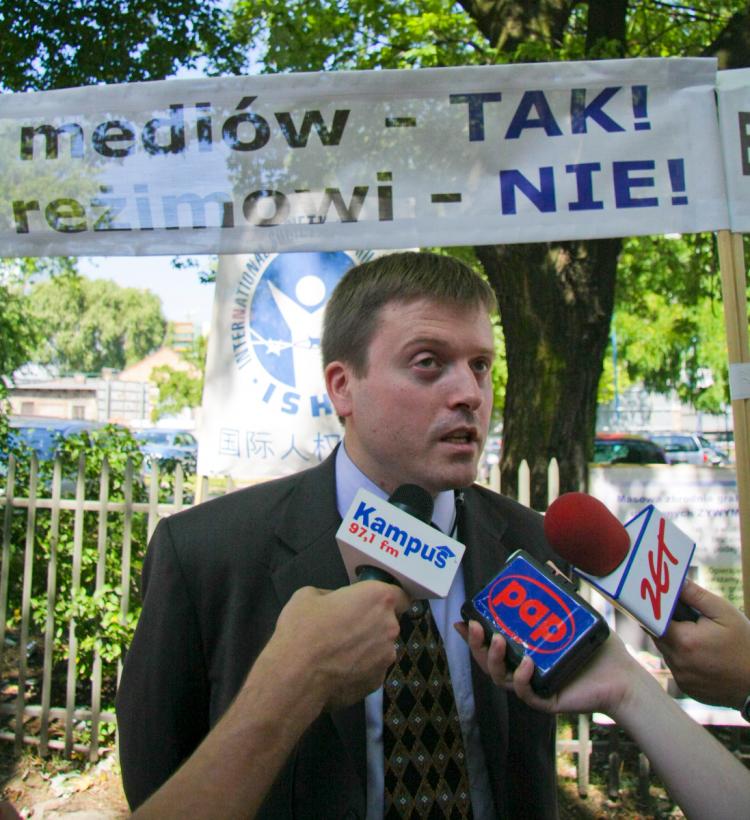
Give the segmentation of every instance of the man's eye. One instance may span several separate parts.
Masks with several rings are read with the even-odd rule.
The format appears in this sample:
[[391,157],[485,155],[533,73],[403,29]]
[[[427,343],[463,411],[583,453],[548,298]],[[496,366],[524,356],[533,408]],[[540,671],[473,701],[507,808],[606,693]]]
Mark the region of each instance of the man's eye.
[[477,360],[474,364],[475,371],[481,373],[485,373],[491,370],[491,363],[486,360]]
[[424,356],[419,358],[415,362],[415,366],[419,368],[426,369],[432,369],[438,366],[437,359],[433,356]]

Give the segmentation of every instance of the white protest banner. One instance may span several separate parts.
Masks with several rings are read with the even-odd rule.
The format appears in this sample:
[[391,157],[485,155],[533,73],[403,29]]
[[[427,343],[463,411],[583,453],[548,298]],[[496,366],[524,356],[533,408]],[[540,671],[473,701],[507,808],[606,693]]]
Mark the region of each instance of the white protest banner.
[[0,96],[0,255],[226,253],[383,248],[523,242],[709,230],[727,227],[728,219],[715,99],[715,60],[668,58],[384,71],[340,72],[174,80]]
[[326,392],[322,371],[320,343],[323,310],[333,288],[348,268],[374,254],[338,252],[222,256],[219,263],[208,352],[201,421],[198,475],[228,475],[240,479],[258,479],[280,476],[314,465],[330,454],[341,437],[342,430]]
[[745,232],[750,230],[750,68],[717,72],[717,93],[720,127],[726,178],[730,223],[730,230],[734,232]]

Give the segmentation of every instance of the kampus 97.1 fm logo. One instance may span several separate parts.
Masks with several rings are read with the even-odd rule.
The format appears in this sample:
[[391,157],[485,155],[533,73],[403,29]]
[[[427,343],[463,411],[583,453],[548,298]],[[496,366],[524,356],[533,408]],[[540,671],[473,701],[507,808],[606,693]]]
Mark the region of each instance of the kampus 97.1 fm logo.
[[292,415],[303,414],[310,418],[334,414],[324,387],[320,351],[320,340],[324,308],[335,286],[349,267],[374,256],[372,252],[337,252],[262,254],[251,257],[245,265],[234,291],[231,318],[231,340],[233,356],[238,367],[244,371],[260,398],[271,409]]

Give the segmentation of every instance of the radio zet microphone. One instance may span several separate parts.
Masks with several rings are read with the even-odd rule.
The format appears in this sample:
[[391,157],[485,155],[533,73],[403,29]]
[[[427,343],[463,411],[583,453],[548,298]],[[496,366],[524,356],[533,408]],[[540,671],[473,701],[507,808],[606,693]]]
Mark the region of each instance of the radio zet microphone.
[[652,505],[648,505],[623,526],[601,501],[584,493],[566,493],[554,501],[546,512],[544,520],[545,535],[555,551],[573,565],[576,572],[613,603],[630,614],[655,637],[663,635],[671,619],[696,621],[700,614],[678,600],[695,548],[695,543]]
[[[417,518],[423,516],[428,520],[432,511],[432,499],[426,491],[414,485],[401,485],[387,501],[363,489],[358,491],[336,534],[336,539],[351,583],[366,578],[396,582],[414,599],[442,598],[447,596],[465,550],[464,545]],[[429,508],[419,498],[419,494],[424,494],[429,502]]]
[[573,585],[563,575],[554,573],[523,550],[518,550],[509,557],[500,573],[481,591],[461,607],[464,620],[476,620],[483,626],[487,643],[495,632],[501,633],[506,641],[506,664],[514,669],[527,653],[536,664],[530,685],[539,695],[546,697],[557,691],[597,649],[609,634],[608,626],[599,613],[578,595]]

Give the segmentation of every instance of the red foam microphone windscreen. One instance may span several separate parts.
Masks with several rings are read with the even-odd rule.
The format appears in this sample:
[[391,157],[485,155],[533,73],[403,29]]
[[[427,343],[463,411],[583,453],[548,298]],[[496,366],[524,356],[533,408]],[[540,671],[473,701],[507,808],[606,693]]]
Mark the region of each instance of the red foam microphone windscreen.
[[609,574],[624,560],[630,547],[630,540],[627,532],[622,524],[601,501],[590,495],[578,492],[570,492],[560,496],[550,505],[544,516],[544,529],[546,537],[556,552],[579,569],[589,574],[601,577]]

